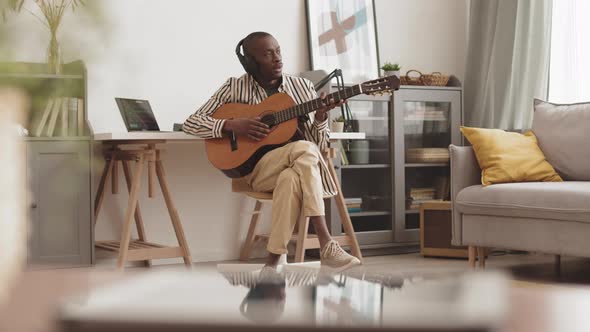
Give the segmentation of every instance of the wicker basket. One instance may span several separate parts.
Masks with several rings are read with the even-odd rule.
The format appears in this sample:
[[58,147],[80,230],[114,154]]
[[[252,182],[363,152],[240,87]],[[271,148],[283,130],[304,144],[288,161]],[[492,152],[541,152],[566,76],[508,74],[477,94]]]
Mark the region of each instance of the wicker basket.
[[[424,85],[422,80],[423,74],[417,70],[410,70],[408,71],[407,71],[405,76],[401,76],[400,79],[400,84],[403,85]],[[419,76],[409,76],[410,72],[414,72],[419,74]]]
[[448,75],[443,75],[442,73],[438,72],[434,72],[430,74],[423,74],[422,77],[422,81],[424,85],[429,86],[446,86],[449,80],[450,76]]
[[415,148],[411,149],[406,149],[406,162],[413,163],[444,163],[449,161],[449,154],[448,149],[442,148]]
[[[417,70],[408,70],[405,76],[400,76],[400,81],[401,85],[414,85],[437,86],[446,86],[450,78],[450,75],[444,75],[439,72],[434,72],[430,74],[423,74]],[[412,72],[419,73],[419,76],[412,76],[408,75]]]

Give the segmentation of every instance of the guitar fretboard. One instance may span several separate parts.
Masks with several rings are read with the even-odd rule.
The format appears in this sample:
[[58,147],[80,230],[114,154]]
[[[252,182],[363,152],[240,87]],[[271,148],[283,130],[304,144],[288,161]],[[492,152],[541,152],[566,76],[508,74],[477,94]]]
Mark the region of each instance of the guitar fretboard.
[[[273,126],[287,121],[297,117],[302,116],[319,109],[323,107],[321,97],[316,99],[312,100],[274,113],[274,121]],[[359,84],[331,93],[326,96],[326,100],[334,99],[335,104],[339,102],[362,93],[361,86]]]

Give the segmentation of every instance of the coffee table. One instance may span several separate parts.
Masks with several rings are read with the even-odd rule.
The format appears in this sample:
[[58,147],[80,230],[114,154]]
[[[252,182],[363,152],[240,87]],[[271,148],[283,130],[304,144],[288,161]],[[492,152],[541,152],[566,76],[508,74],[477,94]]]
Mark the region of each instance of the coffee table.
[[263,330],[306,331],[310,329],[359,331],[376,330],[399,331],[495,331],[504,324],[508,315],[510,281],[505,275],[498,273],[471,273],[433,279],[418,278],[365,272],[361,269],[335,274],[303,266],[287,265],[277,273],[260,272],[260,266],[235,264],[231,265],[219,265],[217,269],[192,271],[183,270],[154,272],[130,278],[109,286],[96,289],[63,302],[60,309],[60,321],[64,331],[92,332],[97,331],[194,331],[200,329],[223,331],[233,330],[259,331]]

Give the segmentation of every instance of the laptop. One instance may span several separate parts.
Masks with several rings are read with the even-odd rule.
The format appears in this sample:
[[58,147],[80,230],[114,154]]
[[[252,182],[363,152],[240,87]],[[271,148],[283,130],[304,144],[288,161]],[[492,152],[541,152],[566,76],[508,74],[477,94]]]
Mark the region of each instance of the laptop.
[[124,98],[117,98],[115,99],[123,119],[126,127],[129,132],[136,131],[158,131],[162,132],[159,127],[151,108],[150,104],[148,100]]

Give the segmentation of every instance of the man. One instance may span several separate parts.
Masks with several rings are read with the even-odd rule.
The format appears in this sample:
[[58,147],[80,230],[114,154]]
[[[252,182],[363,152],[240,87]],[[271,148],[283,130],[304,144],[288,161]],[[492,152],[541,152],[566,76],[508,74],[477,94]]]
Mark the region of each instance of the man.
[[[257,163],[253,171],[244,177],[246,181],[255,191],[266,192],[273,192],[272,227],[267,248],[269,255],[265,265],[276,268],[281,254],[287,254],[287,246],[302,210],[316,230],[320,244],[321,265],[341,270],[360,263],[358,259],[346,253],[331,237],[326,224],[323,196],[333,196],[336,192],[336,187],[329,175],[327,167],[321,155],[320,149],[327,147],[329,131],[327,111],[339,105],[330,100],[308,118],[299,120],[299,130],[292,142],[269,152]],[[239,43],[236,52],[246,72],[242,77],[228,79],[209,100],[182,124],[184,132],[206,138],[217,138],[231,134],[245,136],[253,140],[263,140],[269,132],[268,126],[262,122],[260,118],[243,118],[228,120],[215,119],[210,116],[222,105],[226,103],[258,104],[271,95],[278,92],[287,93],[298,104],[317,98],[317,94],[310,80],[282,74],[282,59],[279,44],[273,36],[265,32],[253,32]],[[244,54],[240,54],[240,44]]]

